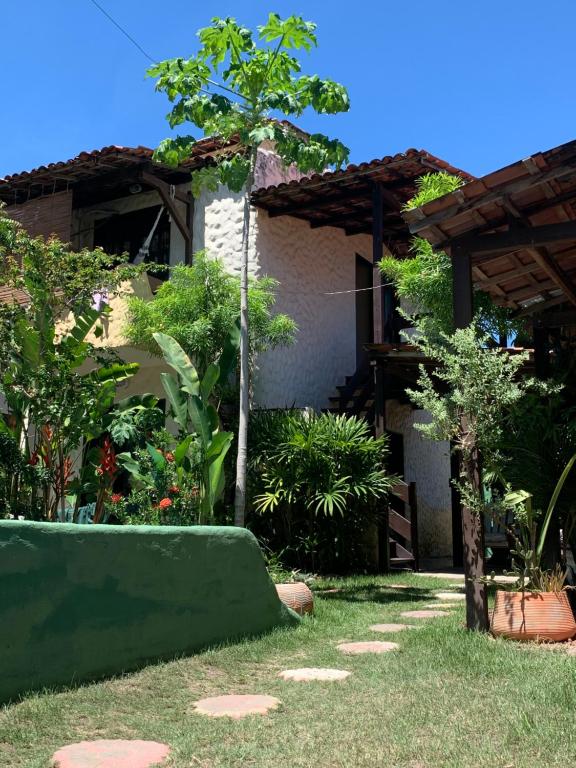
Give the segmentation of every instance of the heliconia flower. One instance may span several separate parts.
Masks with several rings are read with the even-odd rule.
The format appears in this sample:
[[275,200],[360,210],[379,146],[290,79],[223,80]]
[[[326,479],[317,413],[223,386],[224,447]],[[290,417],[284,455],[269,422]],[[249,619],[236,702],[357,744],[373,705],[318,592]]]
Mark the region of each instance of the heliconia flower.
[[111,495],[111,502],[115,504],[121,502],[123,498],[122,494],[116,493],[115,493]]
[[172,500],[168,498],[164,498],[159,502],[158,507],[161,509],[165,509],[171,506],[172,504]]
[[31,455],[27,463],[31,466],[35,466],[37,465],[39,460],[39,456],[37,451],[34,451]]

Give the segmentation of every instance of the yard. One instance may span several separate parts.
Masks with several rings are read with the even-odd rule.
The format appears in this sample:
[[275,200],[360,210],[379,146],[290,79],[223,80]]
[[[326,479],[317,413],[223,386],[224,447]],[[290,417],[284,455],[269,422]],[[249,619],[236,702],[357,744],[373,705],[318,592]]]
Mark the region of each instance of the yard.
[[[111,738],[148,739],[168,743],[173,749],[167,765],[178,768],[252,766],[367,768],[390,766],[397,768],[459,768],[471,764],[493,768],[528,768],[564,766],[572,762],[576,743],[573,722],[576,699],[576,659],[565,654],[516,644],[465,631],[463,603],[455,603],[450,616],[424,620],[399,618],[401,612],[431,605],[436,592],[453,588],[452,582],[424,576],[398,575],[383,577],[358,577],[317,583],[315,590],[340,588],[316,596],[316,617],[305,619],[299,629],[279,631],[260,638],[215,649],[169,663],[150,666],[137,673],[59,693],[36,694],[4,709],[0,716],[0,764],[14,768],[45,768],[56,748],[85,739]],[[193,710],[197,699],[230,693],[265,693],[281,699],[281,707],[266,716],[253,716],[240,720],[206,718]],[[354,674],[342,682],[285,682],[277,677],[280,670],[300,667],[328,667],[349,670]],[[388,639],[399,643],[400,650],[379,655],[343,656],[335,647],[342,640]],[[422,628],[389,635],[376,634],[368,628],[374,623],[408,621]],[[391,584],[405,584],[409,589],[398,589]]]

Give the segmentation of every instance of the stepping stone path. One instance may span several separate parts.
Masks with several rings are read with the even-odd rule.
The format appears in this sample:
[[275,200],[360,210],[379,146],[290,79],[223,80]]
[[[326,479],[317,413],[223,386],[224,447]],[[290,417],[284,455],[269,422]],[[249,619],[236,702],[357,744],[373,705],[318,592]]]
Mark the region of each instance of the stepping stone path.
[[399,649],[399,645],[393,642],[379,641],[364,641],[362,642],[350,642],[337,645],[337,649],[343,653],[349,655],[355,655],[367,653],[374,653],[378,654],[393,651]]
[[204,699],[195,703],[196,712],[213,717],[229,717],[235,719],[240,719],[246,716],[256,714],[266,715],[269,710],[276,709],[281,702],[275,697],[264,695],[223,695]]
[[300,669],[286,670],[279,673],[279,677],[288,681],[336,681],[346,679],[352,672],[337,669],[321,668],[302,668]]
[[415,610],[401,613],[400,615],[405,618],[419,618],[423,619],[430,618],[447,616],[451,615],[451,611],[437,610]]
[[81,742],[63,747],[52,756],[52,767],[57,768],[148,768],[161,765],[168,756],[170,749],[167,745],[151,741],[131,740],[98,740]]
[[443,609],[447,608],[452,609],[456,606],[455,605],[454,603],[433,603],[426,606],[425,605],[425,610],[430,610]]
[[408,585],[400,584],[388,584],[383,586],[385,587],[383,588],[403,589],[408,589],[412,588]]
[[435,596],[438,599],[444,601],[466,601],[466,595],[462,593],[444,592],[436,593]]
[[392,633],[402,631],[408,629],[417,629],[417,627],[412,625],[397,623],[385,623],[383,624],[379,624],[371,625],[369,628],[371,631],[383,633]]

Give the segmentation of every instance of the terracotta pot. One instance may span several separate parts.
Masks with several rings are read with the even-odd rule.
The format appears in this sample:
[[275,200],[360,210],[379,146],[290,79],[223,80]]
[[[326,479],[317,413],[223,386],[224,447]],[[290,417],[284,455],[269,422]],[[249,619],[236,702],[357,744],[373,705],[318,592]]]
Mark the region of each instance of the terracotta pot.
[[491,625],[491,630],[494,635],[506,637],[522,641],[549,641],[556,642],[568,640],[576,635],[576,622],[566,592],[543,592],[539,593],[523,592],[512,592],[497,590]]
[[297,583],[281,584],[276,585],[277,592],[279,597],[282,602],[297,613],[301,615],[313,613],[313,607],[314,599],[311,590],[302,582]]

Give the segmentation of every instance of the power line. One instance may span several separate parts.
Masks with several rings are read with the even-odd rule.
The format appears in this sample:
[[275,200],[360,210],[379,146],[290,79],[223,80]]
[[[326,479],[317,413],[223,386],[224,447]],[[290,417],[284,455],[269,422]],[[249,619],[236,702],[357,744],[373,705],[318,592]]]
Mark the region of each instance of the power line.
[[[153,64],[158,64],[158,60],[151,56],[126,29],[117,21],[95,0],[89,0],[129,41]],[[246,98],[232,89],[209,78],[206,78],[206,82],[214,86],[230,93],[237,97]],[[210,94],[210,91],[200,88],[201,91]],[[237,105],[241,107],[243,105]]]
[[95,7],[129,40],[146,58],[154,64],[157,64],[157,60],[152,57],[110,14],[95,0],[90,0]]

